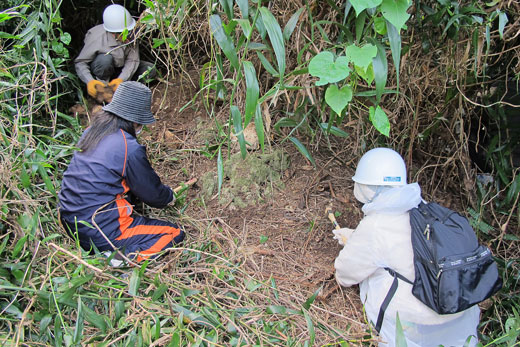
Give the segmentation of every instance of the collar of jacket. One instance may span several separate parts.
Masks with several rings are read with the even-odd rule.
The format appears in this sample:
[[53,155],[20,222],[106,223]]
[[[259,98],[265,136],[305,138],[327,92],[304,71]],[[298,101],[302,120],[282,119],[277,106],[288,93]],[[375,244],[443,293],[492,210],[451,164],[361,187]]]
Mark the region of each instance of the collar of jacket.
[[110,32],[106,32],[107,38],[107,42],[109,47],[117,47],[122,45],[122,42],[118,41],[115,34]]
[[413,183],[402,186],[395,187],[384,191],[379,194],[370,202],[365,204],[362,209],[365,215],[369,215],[378,213],[381,214],[393,215],[402,214],[417,206],[422,200],[420,187],[417,183]]

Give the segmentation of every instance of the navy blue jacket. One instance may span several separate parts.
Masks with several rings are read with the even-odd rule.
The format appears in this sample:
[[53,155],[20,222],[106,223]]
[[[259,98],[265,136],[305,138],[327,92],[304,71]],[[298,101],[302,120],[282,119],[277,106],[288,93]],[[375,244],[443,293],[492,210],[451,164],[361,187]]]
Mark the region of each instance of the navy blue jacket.
[[76,152],[63,176],[62,186],[59,195],[59,207],[62,221],[71,228],[73,233],[77,230],[82,247],[88,249],[91,240],[99,247],[107,244],[106,239],[95,229],[79,221],[84,221],[93,226],[92,216],[102,205],[109,204],[96,214],[95,221],[109,239],[113,240],[120,236],[132,221],[131,215],[133,211],[131,204],[122,196],[129,191],[147,205],[158,208],[164,207],[173,200],[173,191],[167,186],[162,184],[160,179],[148,161],[145,147],[139,144],[136,138],[123,130],[119,130],[103,138],[96,147],[86,152]]

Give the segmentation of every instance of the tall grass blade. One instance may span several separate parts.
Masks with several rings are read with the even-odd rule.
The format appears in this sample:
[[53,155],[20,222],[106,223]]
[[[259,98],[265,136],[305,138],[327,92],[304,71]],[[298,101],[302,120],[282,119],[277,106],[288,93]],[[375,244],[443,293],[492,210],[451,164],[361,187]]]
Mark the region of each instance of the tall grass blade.
[[388,69],[388,64],[386,56],[385,48],[381,44],[375,40],[370,41],[377,46],[377,54],[375,58],[373,58],[372,63],[374,73],[374,77],[376,88],[376,102],[378,105],[380,101],[387,83]]
[[218,186],[218,195],[220,196],[221,189],[223,181],[223,164],[221,147],[219,147],[217,161],[217,166]]
[[396,314],[396,332],[395,336],[396,336],[395,346],[398,347],[407,347],[406,339],[404,335],[403,329],[400,321],[398,311]]
[[348,133],[340,129],[335,126],[333,126],[329,123],[320,123],[320,127],[324,132],[329,133],[329,132],[334,135],[340,137],[344,138],[348,137]]
[[301,14],[305,8],[303,7],[302,7],[293,14],[289,20],[284,28],[283,33],[283,37],[285,41],[289,41],[290,37],[292,34],[295,28]]
[[508,21],[508,18],[506,13],[501,11],[499,14],[499,34],[501,39],[503,39],[504,29]]
[[279,74],[261,52],[257,51],[256,50],[257,55],[263,66],[270,74],[276,77],[280,75]]
[[141,279],[140,276],[140,272],[138,268],[134,268],[130,279],[129,286],[129,294],[133,296],[136,296],[137,294]]
[[243,158],[245,158],[247,154],[246,147],[245,138],[244,138],[242,122],[242,117],[239,110],[237,106],[234,105],[230,107],[230,109],[233,123],[235,134],[237,137],[239,144],[242,157]]
[[[314,346],[315,336],[315,331],[313,323],[311,318],[307,310],[303,310],[303,312],[307,325],[307,329],[310,339],[308,342],[309,347],[310,346]],[[306,343],[307,345],[307,340]]]
[[265,26],[277,59],[278,69],[280,79],[283,79],[285,72],[286,65],[285,60],[285,46],[281,29],[278,23],[275,18],[269,10],[265,7],[260,7],[260,13],[261,13],[263,22]]
[[242,15],[242,18],[247,19],[248,19],[249,13],[249,5],[248,0],[235,0],[238,5]]
[[238,57],[235,50],[235,47],[231,39],[225,32],[223,26],[222,21],[219,15],[212,15],[210,18],[210,25],[212,33],[221,49],[229,60],[232,66],[237,70],[239,69],[239,62]]
[[397,91],[399,91],[399,73],[400,69],[401,51],[401,38],[399,32],[393,24],[387,21],[387,33],[391,49],[392,55],[393,60],[396,72],[397,87]]
[[233,0],[219,0],[220,3],[223,8],[229,20],[233,19]]
[[259,86],[258,81],[256,75],[256,71],[252,63],[248,61],[244,61],[243,64],[244,70],[244,74],[246,81],[246,102],[244,118],[244,127],[246,127],[252,119],[255,112],[259,96]]
[[259,142],[260,147],[262,151],[263,152],[264,152],[265,140],[264,131],[264,127],[262,114],[260,104],[257,103],[257,105],[255,113],[255,128]]
[[311,162],[314,167],[316,167],[316,164],[312,156],[305,146],[296,138],[294,137],[289,137],[289,139],[296,147],[301,154]]
[[81,340],[83,335],[84,324],[83,311],[83,304],[79,295],[77,304],[78,306],[76,323],[74,332],[73,339],[75,345],[80,345]]

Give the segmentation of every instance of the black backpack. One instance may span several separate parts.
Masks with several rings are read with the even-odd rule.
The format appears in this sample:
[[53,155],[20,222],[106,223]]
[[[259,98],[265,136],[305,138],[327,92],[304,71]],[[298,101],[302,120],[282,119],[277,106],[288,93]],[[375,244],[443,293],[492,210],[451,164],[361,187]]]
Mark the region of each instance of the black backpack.
[[427,204],[422,203],[416,208],[410,209],[411,237],[414,256],[415,279],[413,283],[400,274],[389,268],[385,268],[394,278],[392,285],[381,306],[375,330],[380,330],[383,321],[384,313],[398,286],[398,278],[413,285],[412,291],[413,295],[426,305],[439,314],[453,314],[464,310],[488,298],[502,288],[502,281],[498,273],[497,266],[488,248],[479,244],[475,234],[467,219],[454,211],[432,202]]

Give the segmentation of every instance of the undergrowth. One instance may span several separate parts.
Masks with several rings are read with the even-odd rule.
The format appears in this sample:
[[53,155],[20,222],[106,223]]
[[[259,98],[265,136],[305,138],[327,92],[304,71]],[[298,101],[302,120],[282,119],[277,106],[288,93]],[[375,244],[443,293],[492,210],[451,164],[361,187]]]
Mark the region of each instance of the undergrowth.
[[[142,15],[141,38],[149,40],[167,79],[173,70],[185,70],[188,65],[202,66],[199,85],[208,113],[214,117],[216,103],[227,102],[229,117],[228,131],[212,149],[219,162],[225,161],[231,131],[238,135],[243,155],[247,153],[241,129],[254,121],[263,150],[272,141],[292,143],[312,163],[312,152],[331,145],[327,136],[353,137],[352,152],[355,156],[374,144],[389,145],[403,151],[409,164],[421,161],[422,167],[413,167],[414,179],[445,177],[447,182],[424,185],[430,197],[455,187],[480,238],[492,247],[502,272],[504,287],[483,312],[480,329],[482,345],[516,345],[520,331],[518,227],[520,175],[508,157],[516,144],[501,131],[484,144],[491,150],[486,159],[494,180],[491,184],[475,180],[475,172],[467,163],[466,113],[484,105],[503,129],[508,126],[499,121],[501,100],[474,105],[475,85],[491,85],[492,66],[499,66],[497,55],[519,51],[513,36],[519,11],[518,5],[507,6],[497,1],[484,2],[415,1],[406,32],[394,33],[379,9],[347,8],[348,2],[286,2],[266,7],[255,1],[203,1],[139,1],[147,11]],[[315,300],[318,292],[306,297],[295,297],[280,289],[275,279],[260,281],[244,269],[242,257],[229,252],[232,236],[217,242],[211,234],[227,235],[229,227],[219,218],[204,224],[183,218],[200,232],[189,243],[137,268],[111,268],[103,255],[84,252],[61,232],[56,207],[61,176],[82,130],[77,119],[64,113],[69,101],[77,97],[69,91],[81,89],[76,78],[68,69],[70,35],[62,30],[61,1],[8,1],[8,8],[0,12],[0,92],[2,96],[0,126],[0,344],[5,345],[195,345],[369,345],[375,341],[366,322],[352,322],[340,312],[334,314],[346,323],[339,329],[325,319]],[[377,47],[373,61],[353,60],[351,79],[327,82],[345,82],[330,94],[316,86],[307,65],[319,52],[328,51],[340,56],[353,47]],[[443,79],[427,91],[423,81],[403,72],[420,56],[431,61],[421,78]],[[348,106],[337,102],[336,93],[349,94],[347,88],[360,91]],[[518,58],[513,58],[505,71],[496,72],[501,76],[518,74]],[[446,148],[453,142],[454,146],[427,159],[427,148]],[[384,63],[387,49],[390,68],[379,70]],[[385,118],[376,110],[383,104]],[[424,34],[438,33],[438,40]]]

